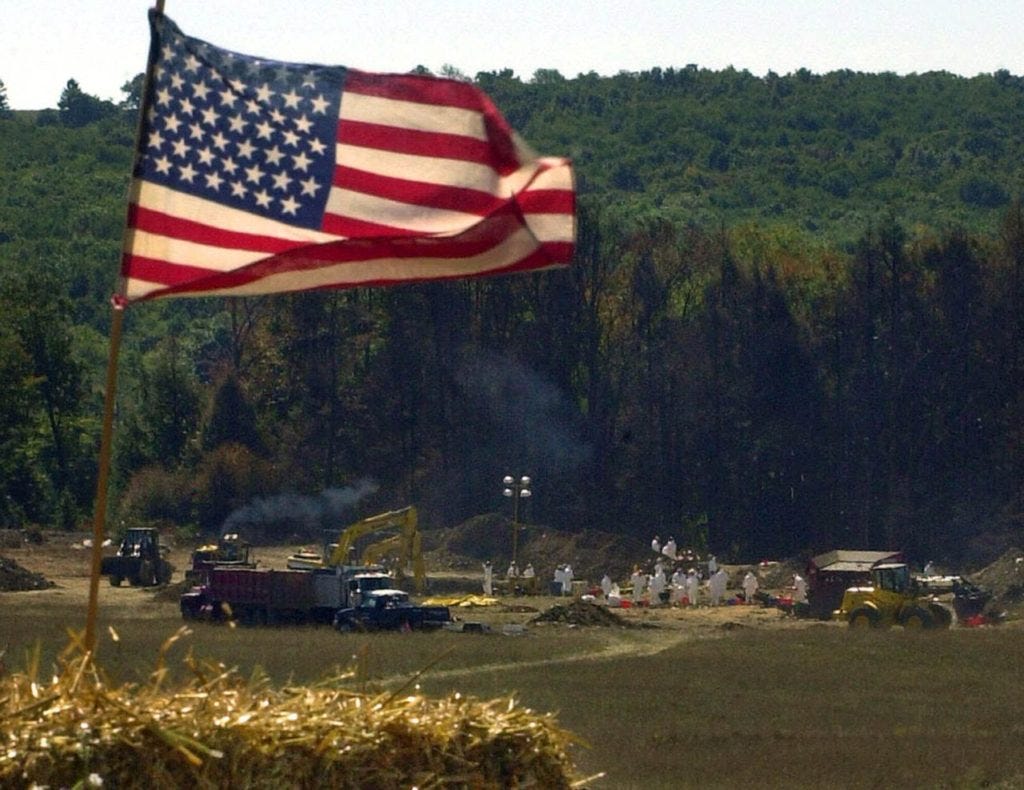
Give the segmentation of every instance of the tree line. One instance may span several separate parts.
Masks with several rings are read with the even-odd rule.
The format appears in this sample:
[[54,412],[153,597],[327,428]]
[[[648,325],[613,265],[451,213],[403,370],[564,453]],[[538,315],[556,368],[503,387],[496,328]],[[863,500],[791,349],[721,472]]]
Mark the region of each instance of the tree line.
[[[746,560],[842,547],[901,548],[916,556],[962,557],[1020,536],[1022,324],[1024,220],[1019,197],[1021,80],[1004,72],[967,79],[947,75],[794,74],[782,76],[685,68],[603,77],[542,71],[525,83],[508,70],[474,77],[537,150],[574,156],[580,186],[579,245],[572,268],[536,276],[233,300],[171,300],[129,308],[121,359],[110,524],[156,523],[211,534],[242,509],[254,513],[251,528],[279,538],[337,527],[354,510],[417,502],[426,526],[448,525],[503,507],[501,477],[528,474],[535,480],[525,519],[561,529],[602,529],[645,537],[655,532]],[[89,517],[94,487],[109,308],[123,220],[138,82],[128,83],[121,106],[86,96],[72,79],[53,113],[0,115],[0,369],[0,481],[4,524],[78,526]]]

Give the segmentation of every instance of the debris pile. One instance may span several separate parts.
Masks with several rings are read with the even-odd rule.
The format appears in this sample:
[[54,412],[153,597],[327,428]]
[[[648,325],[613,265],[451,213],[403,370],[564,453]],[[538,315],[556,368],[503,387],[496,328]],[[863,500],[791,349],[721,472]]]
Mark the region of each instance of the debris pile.
[[23,591],[47,589],[57,586],[40,574],[29,571],[12,560],[0,556],[0,591]]
[[1018,548],[1010,548],[995,561],[978,572],[969,576],[970,580],[992,593],[994,605],[1002,607],[1015,607],[1024,603],[1024,551]]
[[566,605],[555,605],[530,620],[531,623],[561,623],[580,626],[600,626],[604,627],[613,626],[626,627],[630,624],[617,614],[611,611],[606,607],[583,601],[576,600]]

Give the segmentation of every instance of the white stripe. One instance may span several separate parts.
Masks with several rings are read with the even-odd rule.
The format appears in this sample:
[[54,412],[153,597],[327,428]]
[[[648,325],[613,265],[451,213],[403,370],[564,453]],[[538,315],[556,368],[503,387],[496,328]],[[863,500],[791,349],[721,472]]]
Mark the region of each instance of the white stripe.
[[551,158],[527,163],[502,179],[503,194],[510,195],[535,189],[558,189],[572,191],[573,186],[571,165],[568,160]]
[[257,235],[292,240],[298,243],[316,243],[335,240],[344,238],[262,217],[257,214],[233,208],[160,185],[143,181],[139,190],[139,206],[182,219],[189,220],[220,229]]
[[336,148],[336,162],[340,165],[385,176],[445,186],[466,187],[495,192],[499,187],[499,179],[494,170],[487,166],[465,161],[398,153],[359,146],[338,144]]
[[557,214],[527,214],[523,216],[527,225],[540,242],[572,242],[574,238],[574,222],[571,215]]
[[462,232],[481,220],[477,215],[404,203],[343,189],[333,188],[328,197],[326,212],[344,217],[391,226],[419,233],[434,235],[442,234],[447,235]]
[[189,241],[185,241],[134,229],[129,240],[131,254],[166,262],[210,270],[211,272],[227,272],[269,257],[276,253],[222,248]]
[[370,96],[344,91],[339,114],[342,121],[357,121],[376,124],[384,123],[389,126],[405,129],[470,136],[480,140],[487,140],[488,136],[481,113],[472,110],[411,102],[374,96]]

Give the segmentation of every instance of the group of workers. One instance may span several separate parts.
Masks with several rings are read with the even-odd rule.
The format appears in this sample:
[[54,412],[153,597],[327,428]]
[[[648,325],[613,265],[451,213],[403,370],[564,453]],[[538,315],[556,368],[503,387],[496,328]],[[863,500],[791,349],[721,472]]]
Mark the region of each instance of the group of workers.
[[[696,561],[696,555],[690,550],[679,551],[675,540],[669,537],[663,544],[657,535],[651,540],[651,549],[656,555],[651,573],[646,573],[639,564],[635,566],[628,580],[633,604],[688,606],[699,606],[702,602],[702,591],[706,586],[706,603],[712,606],[722,605],[726,600],[730,576],[718,565],[715,555],[710,555],[707,561],[707,581],[695,565],[684,569],[688,563]],[[571,564],[562,564],[555,567],[551,592],[557,595],[571,595],[574,573]],[[531,563],[521,571],[513,560],[506,572],[510,590],[515,591],[518,586],[533,587],[536,574]],[[750,605],[756,600],[760,585],[757,575],[752,571],[747,571],[741,580],[742,601]],[[807,581],[798,573],[793,575],[789,588],[793,604],[807,603]],[[606,601],[623,598],[619,585],[606,572],[599,586]],[[483,589],[486,596],[494,595],[494,576],[492,562],[486,561],[483,565]],[[517,584],[521,580],[529,580],[523,585]]]
[[[532,587],[536,574],[533,564],[529,562],[521,571],[514,559],[506,571],[505,575],[509,584],[510,590],[514,592],[517,586]],[[486,596],[494,596],[494,572],[492,562],[488,560],[483,563],[483,591]],[[571,567],[569,571],[571,585]]]

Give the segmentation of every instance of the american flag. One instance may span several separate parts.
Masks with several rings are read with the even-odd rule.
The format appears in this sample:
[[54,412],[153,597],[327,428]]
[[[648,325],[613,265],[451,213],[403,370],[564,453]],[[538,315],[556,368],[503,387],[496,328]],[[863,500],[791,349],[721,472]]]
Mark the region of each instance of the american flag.
[[418,75],[377,75],[343,67],[286,63],[229,52],[183,34],[169,19],[153,9],[150,75],[130,196],[119,299],[130,302],[165,296],[245,295],[480,276],[564,266],[571,259],[575,235],[575,199],[571,164],[564,158],[535,156],[517,137],[486,95],[469,83]]

